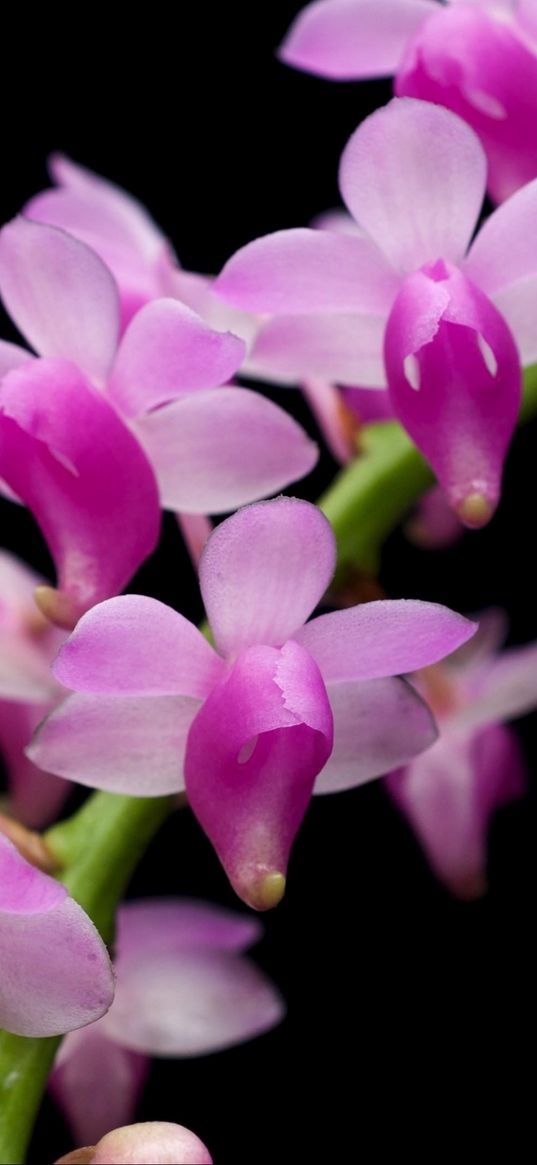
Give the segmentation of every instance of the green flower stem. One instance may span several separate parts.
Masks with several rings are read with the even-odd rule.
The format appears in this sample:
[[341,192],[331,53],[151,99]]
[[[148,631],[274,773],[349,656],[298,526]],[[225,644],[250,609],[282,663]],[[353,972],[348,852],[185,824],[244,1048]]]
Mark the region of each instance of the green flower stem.
[[[360,457],[343,469],[318,504],[332,523],[338,543],[338,571],[341,576],[350,566],[372,574],[376,571],[383,541],[433,481],[432,473],[401,427],[394,421],[365,426],[360,435]],[[93,794],[73,818],[50,829],[45,838],[62,870],[59,876],[75,899],[86,909],[108,944],[113,937],[113,921],[117,905],[145,848],[173,806],[171,799],[139,799],[99,792]],[[22,1161],[59,1039],[28,1039],[0,1032],[0,1165],[12,1165]],[[537,415],[537,365],[526,372],[521,422]]]

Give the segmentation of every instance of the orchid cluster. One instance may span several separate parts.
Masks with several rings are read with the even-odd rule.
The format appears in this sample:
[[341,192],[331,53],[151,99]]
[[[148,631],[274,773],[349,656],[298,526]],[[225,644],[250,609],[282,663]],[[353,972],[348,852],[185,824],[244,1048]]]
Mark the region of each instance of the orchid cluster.
[[[487,833],[495,810],[527,789],[521,744],[508,722],[537,707],[537,644],[501,649],[509,629],[503,612],[460,613],[421,597],[386,598],[372,572],[385,536],[419,504],[412,526],[422,545],[442,545],[489,522],[502,502],[502,470],[521,411],[533,412],[531,366],[537,358],[537,4],[531,0],[315,0],[298,15],[279,52],[286,65],[345,81],[395,74],[395,97],[359,124],[340,158],[339,183],[344,208],[321,212],[313,223],[263,236],[238,250],[215,278],[184,270],[161,229],[134,197],[62,155],[50,158],[51,188],[34,195],[0,233],[0,294],[21,342],[0,341],[0,487],[14,519],[27,507],[48,547],[56,577],[49,581],[6,551],[0,551],[0,741],[7,783],[0,819],[0,1067],[6,1104],[0,1161],[21,1160],[45,1083],[81,1148],[61,1157],[64,1162],[211,1162],[206,1146],[182,1124],[133,1124],[153,1057],[192,1057],[220,1051],[263,1034],[282,1020],[286,1008],[278,988],[244,952],[263,935],[258,917],[189,898],[122,900],[140,855],[169,813],[189,807],[243,906],[259,913],[276,907],[284,897],[292,848],[313,796],[346,791],[378,777],[414,832],[434,873],[455,897],[472,900],[487,891]],[[158,546],[162,510],[172,511],[195,568],[207,621],[198,627],[185,617],[180,584],[174,610],[152,595],[132,593],[134,575]],[[320,449],[286,408],[292,387],[303,390],[322,440],[341,466],[318,506],[300,496]],[[68,800],[75,789],[83,806],[70,815]],[[497,206],[482,220],[486,192]]]

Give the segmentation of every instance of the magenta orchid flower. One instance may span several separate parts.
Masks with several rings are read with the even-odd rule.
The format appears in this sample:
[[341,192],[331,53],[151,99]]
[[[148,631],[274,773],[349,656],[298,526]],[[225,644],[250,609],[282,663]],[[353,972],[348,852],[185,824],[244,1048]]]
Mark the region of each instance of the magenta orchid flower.
[[465,524],[476,528],[488,522],[498,502],[504,459],[518,414],[521,386],[521,367],[537,359],[536,297],[537,291],[537,253],[533,223],[537,208],[537,180],[521,190],[491,216],[467,250],[484,195],[486,160],[477,137],[462,120],[444,108],[406,98],[395,100],[368,118],[351,137],[341,160],[340,185],[344,200],[360,226],[361,234],[315,229],[283,230],[247,245],[229,260],[215,287],[228,302],[273,315],[259,333],[252,355],[279,361],[280,370],[296,380],[314,376],[341,385],[389,389],[393,410],[432,466],[454,510]]
[[186,307],[172,299],[155,300],[137,312],[118,347],[118,293],[112,276],[95,253],[60,229],[19,219],[4,228],[0,236],[0,287],[6,305],[19,328],[43,357],[38,359],[14,345],[0,345],[0,477],[32,511],[48,543],[59,575],[59,591],[40,595],[42,608],[52,620],[70,628],[85,609],[122,589],[157,543],[161,507],[192,513],[221,512],[277,490],[313,467],[317,448],[286,413],[254,392],[233,387],[214,388],[227,382],[241,362],[245,345],[235,336],[214,331]]
[[396,95],[415,97],[445,106],[463,118],[479,136],[487,155],[489,192],[496,202],[502,201],[520,187],[537,177],[537,137],[534,130],[537,113],[537,11],[534,0],[451,0],[447,4],[432,0],[315,0],[298,15],[280,51],[281,58],[290,65],[336,80],[363,79],[394,74]]
[[29,749],[30,758],[43,768],[86,785],[139,795],[157,795],[186,789],[190,805],[215,848],[238,895],[256,909],[268,909],[282,898],[290,849],[313,792],[326,792],[355,786],[395,767],[395,756],[409,758],[432,743],[436,731],[428,710],[410,685],[394,677],[442,658],[474,633],[475,625],[439,605],[409,601],[372,603],[305,622],[323,596],[335,568],[335,539],[328,521],[313,505],[294,499],[282,498],[243,509],[221,524],[210,537],[200,562],[200,584],[216,647],[216,652],[189,621],[150,597],[124,596],[99,605],[83,617],[53,666],[55,677],[76,692],[46,719]]
[[0,833],[0,956],[2,971],[0,986],[0,1026],[19,1035],[40,1037],[61,1034],[91,1023],[102,1017],[112,1003],[114,988],[113,974],[106,947],[90,919],[61,884],[26,861],[6,837]]
[[35,589],[45,581],[28,568],[25,564],[4,551],[0,551],[0,749],[6,769],[9,790],[8,809],[15,818],[32,828],[40,828],[53,820],[69,792],[69,786],[63,781],[36,768],[26,755],[24,750],[38,724],[65,693],[51,675],[50,665],[65,637],[40,614],[33,600]]
[[499,807],[524,794],[527,782],[524,760],[516,733],[504,723],[537,707],[537,644],[497,653],[506,628],[500,614],[491,612],[482,617],[478,634],[472,643],[443,663],[420,674],[415,681],[437,717],[441,735],[429,751],[386,779],[388,789],[420,841],[433,871],[457,897],[476,898],[486,890],[486,845],[490,820]]
[[51,1080],[52,1093],[67,1119],[76,1141],[93,1143],[114,1127],[132,1120],[149,1071],[151,1057],[199,1057],[239,1044],[268,1030],[281,1021],[285,1004],[274,986],[243,953],[262,936],[258,920],[193,900],[160,899],[126,903],[119,909],[116,945],[116,995],[111,1009],[103,1019],[66,1039],[59,1050]]
[[75,1150],[57,1160],[56,1165],[140,1165],[211,1165],[212,1159],[205,1146],[194,1133],[183,1126],[168,1122],[145,1122],[115,1129],[99,1140],[98,1144]]

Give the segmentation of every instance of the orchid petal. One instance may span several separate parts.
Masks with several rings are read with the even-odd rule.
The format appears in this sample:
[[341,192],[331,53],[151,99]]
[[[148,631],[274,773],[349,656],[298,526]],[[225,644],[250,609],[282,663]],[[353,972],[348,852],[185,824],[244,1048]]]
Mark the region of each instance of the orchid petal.
[[32,353],[17,345],[4,341],[0,341],[0,378],[2,378],[9,372],[28,361],[33,359]]
[[309,472],[317,462],[318,448],[286,412],[259,394],[244,388],[225,387],[194,394],[136,420],[134,428],[154,468],[160,490],[162,506],[190,513],[221,513],[276,492]]
[[45,702],[54,698],[58,694],[58,689],[51,674],[45,655],[32,640],[13,630],[4,630],[0,628],[0,700],[24,701],[32,704]]
[[239,368],[245,351],[244,342],[232,334],[215,331],[185,305],[171,299],[158,299],[143,307],[132,320],[121,342],[108,386],[109,395],[122,412],[129,416],[136,416],[176,399],[186,392],[220,385],[230,379]]
[[340,170],[340,185],[343,198],[359,225],[368,232],[392,264],[404,274],[426,262],[441,258],[457,262],[463,257],[477,220],[485,192],[486,159],[478,138],[462,121],[445,108],[410,99],[396,99],[371,115],[355,131],[343,153]]
[[68,896],[65,887],[29,864],[4,836],[0,834],[0,953],[2,968],[0,991],[0,1024],[8,1030],[20,1035],[40,1037],[57,1035],[92,1022],[102,1016],[111,1004],[114,990],[112,969],[106,948],[93,924],[78,904]]
[[291,27],[279,51],[280,58],[287,64],[321,76],[337,80],[367,79],[393,74],[397,69],[409,40],[434,11],[435,5],[429,0],[316,0],[300,12]]
[[185,764],[186,785],[190,806],[212,842],[238,895],[255,909],[268,909],[282,898],[290,849],[311,797],[315,777],[326,762],[332,747],[332,714],[318,669],[309,655],[291,641],[280,650],[264,646],[249,647],[240,654],[226,680],[214,689],[190,727]]
[[84,693],[68,697],[45,719],[27,750],[27,754],[34,763],[47,771],[87,786],[135,796],[158,796],[180,791],[184,788],[183,761],[188,731],[200,704],[192,698],[175,696],[140,697],[126,696],[109,697]]
[[70,1033],[62,1043],[49,1081],[49,1089],[68,1124],[75,1143],[94,1144],[109,1131],[132,1120],[149,1073],[150,1061],[148,1057],[123,1047],[107,1037],[101,1021],[81,1031]]
[[295,634],[295,638],[316,660],[325,681],[363,680],[412,672],[439,660],[452,652],[475,633],[477,625],[464,617],[439,604],[412,600],[380,600],[323,615],[308,623]]
[[496,659],[484,661],[479,670],[472,677],[472,695],[452,718],[454,725],[466,728],[492,724],[521,716],[537,707],[537,644],[530,644],[524,647],[504,651]]
[[7,775],[9,795],[9,811],[16,819],[31,829],[41,829],[55,820],[70,791],[68,782],[38,769],[26,756],[24,750],[38,724],[49,709],[48,705],[20,703],[2,700],[0,704],[0,748]]
[[267,379],[292,384],[315,378],[352,386],[358,383],[372,387],[386,388],[386,379],[382,354],[386,317],[375,315],[300,315],[276,317],[261,325],[248,362],[248,371]]
[[152,899],[124,903],[119,909],[116,939],[116,965],[119,969],[119,975],[128,974],[127,965],[141,957],[153,958],[157,961],[160,956],[177,955],[186,950],[215,950],[239,954],[259,940],[263,930],[258,919],[252,915],[240,914],[194,899]]
[[107,1134],[94,1148],[91,1159],[92,1165],[130,1165],[135,1161],[140,1165],[179,1165],[212,1165],[212,1159],[206,1147],[195,1134],[185,1127],[167,1122],[145,1122],[115,1129]]
[[85,614],[60,652],[53,667],[54,675],[64,686],[78,691],[123,696],[180,695],[204,697],[222,676],[225,666],[198,629],[180,614],[153,598],[135,595],[124,595],[98,605]]
[[4,227],[0,234],[0,288],[5,305],[21,332],[40,355],[70,359],[98,384],[103,384],[116,350],[119,322],[119,311],[117,289],[111,274],[95,253],[71,236],[56,228],[19,218]]
[[363,682],[351,681],[328,684],[327,690],[334,717],[334,747],[331,755],[316,781],[313,793],[329,793],[351,788],[383,775],[399,765],[405,764],[418,753],[432,745],[438,733],[430,711],[411,685],[400,679],[384,678]]
[[322,513],[309,503],[291,498],[280,498],[241,510],[223,523],[213,532],[202,555],[200,566],[200,585],[205,606],[217,646],[225,656],[257,643],[279,646],[292,636],[308,617],[321,599],[331,580],[335,567],[335,540],[329,523]]

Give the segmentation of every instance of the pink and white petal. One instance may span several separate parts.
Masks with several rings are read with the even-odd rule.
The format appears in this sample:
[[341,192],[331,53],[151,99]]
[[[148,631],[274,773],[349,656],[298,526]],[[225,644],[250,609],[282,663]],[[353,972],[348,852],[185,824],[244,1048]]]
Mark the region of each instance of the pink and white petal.
[[366,119],[353,134],[342,155],[340,170],[340,186],[343,199],[360,226],[368,232],[396,269],[405,275],[426,262],[441,258],[458,262],[464,255],[481,209],[486,183],[486,158],[479,140],[472,130],[450,111],[429,103],[406,98],[396,98]]
[[323,615],[313,620],[296,632],[294,637],[316,660],[325,681],[363,680],[409,673],[442,659],[468,640],[476,632],[477,624],[442,605],[418,600],[380,600]]
[[87,915],[60,884],[28,863],[5,837],[0,836],[0,956],[2,967],[0,991],[0,1024],[17,1035],[41,1037],[57,1035],[92,1022],[101,1017],[110,1007],[114,992],[113,972],[105,945]]
[[119,305],[117,289],[112,276],[95,252],[60,229],[18,218],[3,228],[0,234],[0,287],[5,306],[22,333],[40,355],[70,359],[97,384],[103,385],[116,350],[119,325]]
[[133,427],[155,471],[163,508],[191,513],[222,513],[277,492],[293,481],[306,475],[314,466],[318,457],[318,447],[285,411],[259,394],[245,388],[225,387],[194,394],[136,420]]
[[239,368],[245,352],[244,342],[232,334],[215,331],[186,306],[173,299],[159,299],[142,307],[132,320],[122,340],[108,385],[109,396],[126,416],[137,416],[195,390],[217,386],[229,380]]
[[398,289],[398,277],[385,260],[381,250],[365,235],[352,235],[317,229],[299,228],[280,231],[258,239],[246,245],[229,260],[214,285],[215,291],[225,300],[240,308],[259,313],[290,314],[365,312],[375,314],[388,312]]
[[86,786],[134,796],[159,796],[182,791],[184,787],[183,764],[188,731],[200,705],[199,701],[186,697],[159,696],[155,697],[112,697],[78,693],[64,700],[42,723],[27,750],[28,757],[44,770]]
[[502,652],[497,658],[483,663],[479,671],[472,678],[472,686],[462,707],[452,719],[454,725],[464,727],[478,727],[496,722],[503,722],[523,715],[537,708],[537,644],[530,644],[522,648],[517,648]]
[[0,629],[0,700],[23,701],[32,704],[39,704],[54,699],[58,692],[58,687],[53,678],[45,655],[33,641],[20,630]]
[[190,805],[216,851],[236,892],[250,906],[261,911],[276,906],[283,896],[290,850],[312,794],[314,780],[331,753],[333,738],[332,715],[324,685],[313,659],[295,643],[287,642],[281,650],[265,646],[250,647],[240,653],[225,681],[215,688],[196,717],[190,730],[185,761],[186,787]]
[[329,523],[322,513],[308,502],[284,497],[243,509],[222,523],[213,533],[203,553],[200,566],[200,583],[203,600],[217,646],[225,656],[257,643],[281,645],[297,631],[320,601],[330,582],[335,568],[335,539]]
[[155,478],[141,446],[105,398],[90,387],[72,363],[59,360],[36,360],[12,372],[4,379],[0,401],[0,475],[31,510],[46,539],[58,572],[59,584],[72,609],[71,627],[83,610],[121,590],[154,547],[159,535],[160,509]]
[[[212,1165],[212,1159],[206,1147],[195,1134],[183,1126],[166,1122],[144,1122],[111,1130],[91,1151],[91,1165],[130,1165],[135,1161],[140,1165],[199,1165]],[[55,1165],[66,1165],[77,1158],[70,1155],[59,1160]]]
[[116,966],[121,979],[126,981],[131,963],[142,957],[154,957],[157,961],[160,957],[188,950],[214,950],[240,953],[261,939],[263,929],[258,919],[252,915],[240,914],[194,899],[152,898],[124,903],[118,912],[116,942]]
[[28,361],[33,359],[33,354],[17,345],[4,341],[0,341],[0,378],[2,378],[9,372],[15,368]]
[[168,267],[165,273],[163,293],[181,301],[189,307],[211,327],[219,331],[228,331],[244,340],[249,349],[257,331],[258,319],[252,314],[233,307],[214,293],[214,278],[177,268]]
[[127,1049],[117,1042],[108,1038],[100,1021],[85,1029],[69,1034],[60,1047],[49,1082],[49,1091],[62,1113],[76,1143],[93,1145],[108,1132],[132,1121],[150,1070],[149,1057]]
[[294,315],[275,318],[261,325],[248,362],[248,369],[258,376],[289,384],[300,383],[306,379],[320,379],[351,386],[359,384],[377,388],[386,388],[386,378],[383,359],[384,335],[387,321],[385,316],[373,315]]
[[25,750],[38,723],[49,710],[49,705],[33,705],[2,700],[0,704],[0,748],[7,776],[9,812],[30,829],[40,829],[54,821],[70,792],[69,782],[39,770],[25,754]]
[[327,684],[327,690],[334,717],[334,746],[332,754],[315,782],[314,793],[330,793],[351,788],[383,775],[395,767],[407,763],[412,757],[433,745],[438,734],[431,712],[412,686],[401,679],[383,678],[365,682],[351,681]]
[[76,691],[123,696],[183,695],[204,698],[224,673],[224,664],[197,628],[180,614],[155,599],[146,596],[124,595],[97,605],[84,615],[61,650],[53,666],[54,676],[66,687]]
[[366,79],[393,74],[397,69],[410,39],[434,11],[436,5],[429,0],[317,0],[308,5],[298,14],[279,51],[280,59],[292,66],[335,80]]

